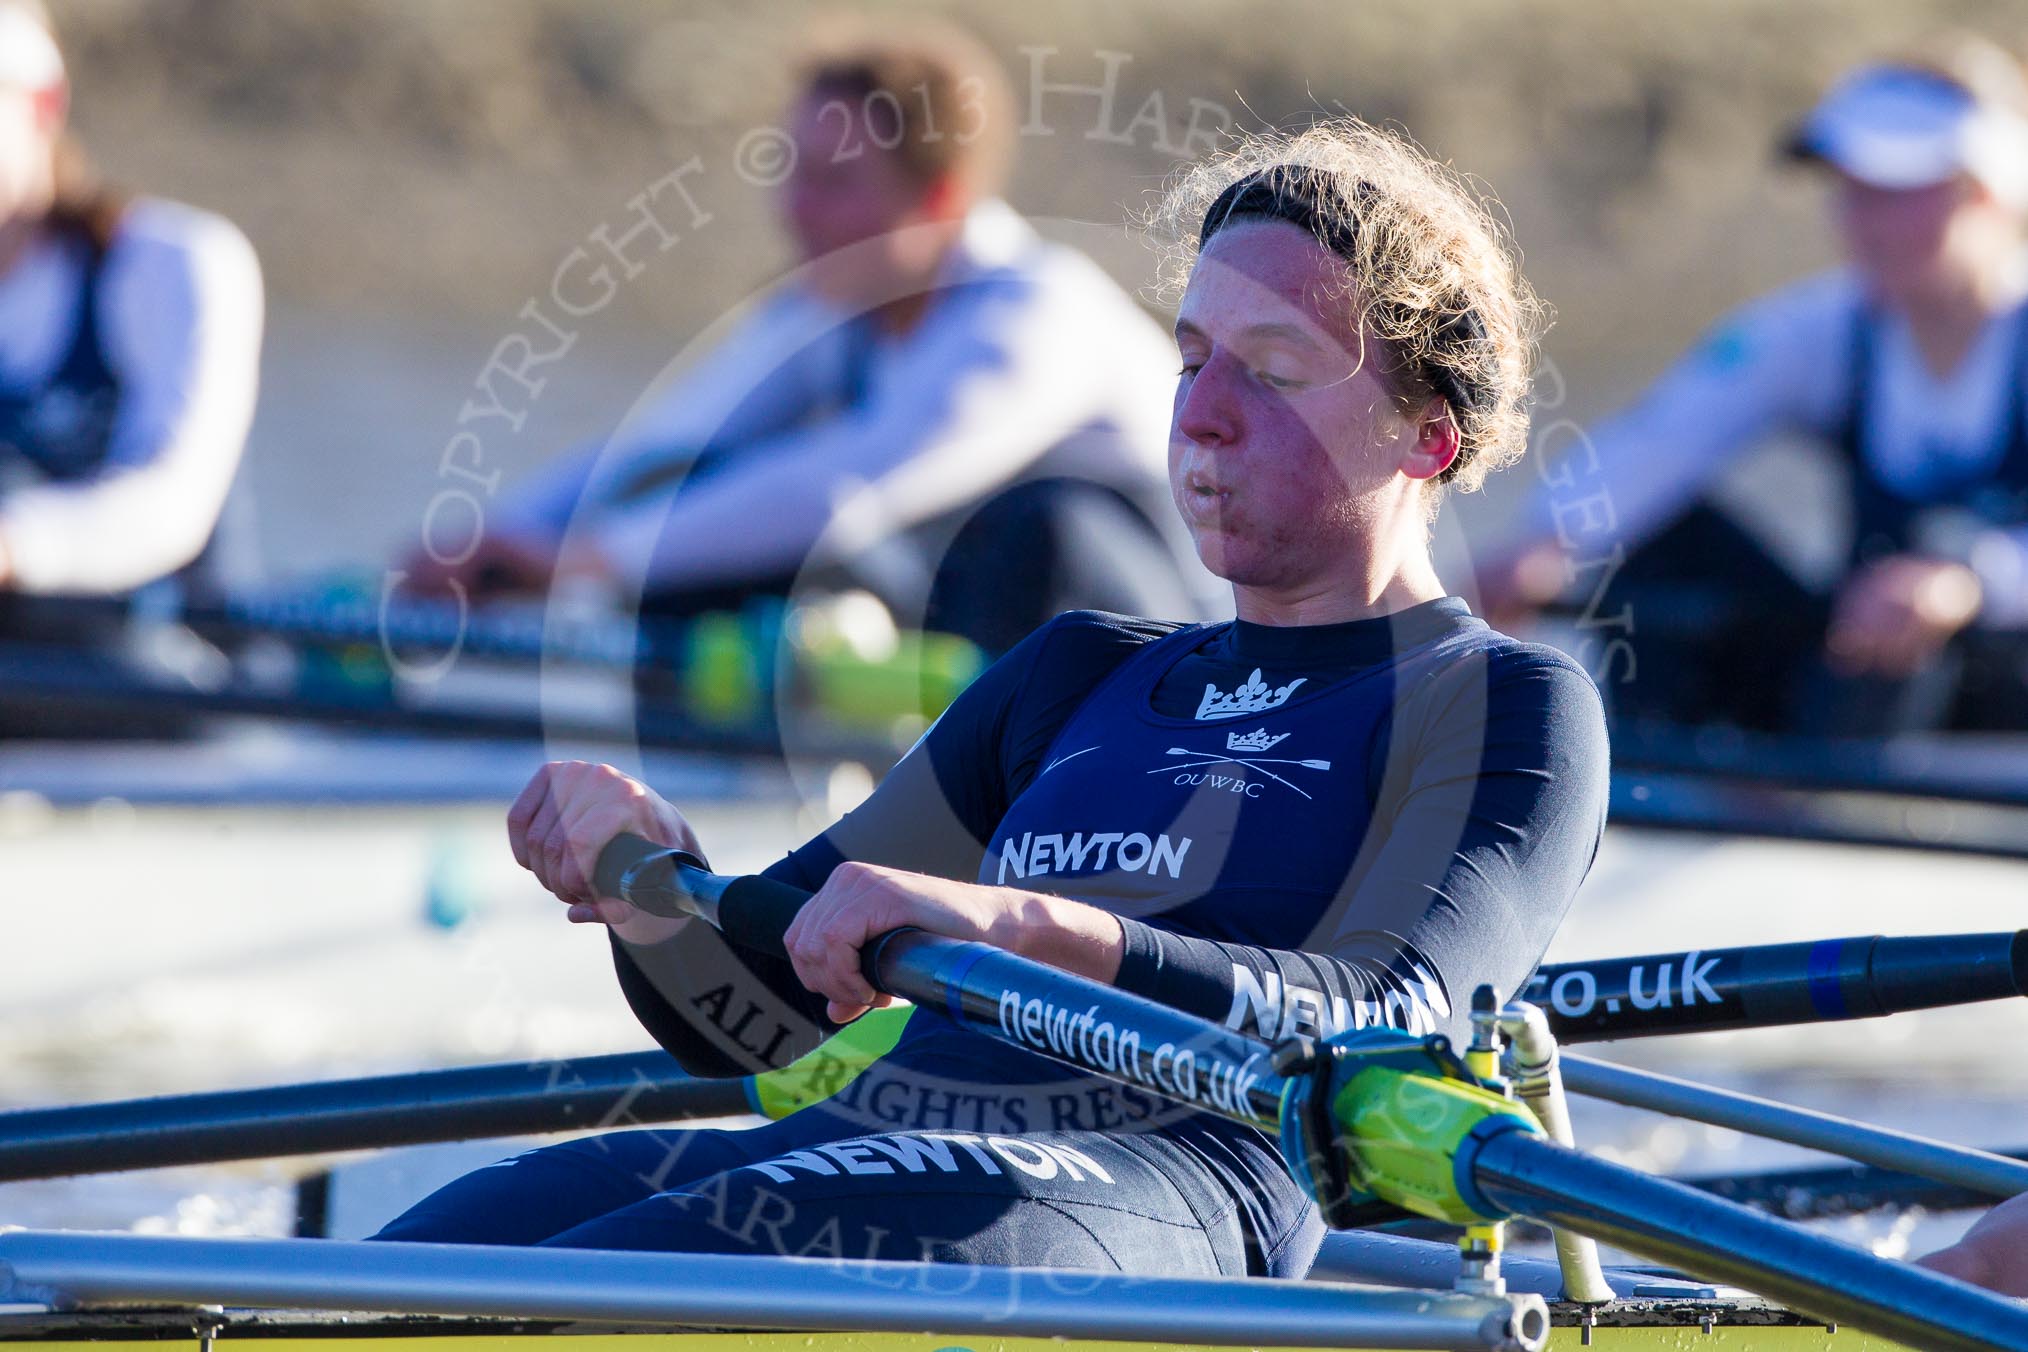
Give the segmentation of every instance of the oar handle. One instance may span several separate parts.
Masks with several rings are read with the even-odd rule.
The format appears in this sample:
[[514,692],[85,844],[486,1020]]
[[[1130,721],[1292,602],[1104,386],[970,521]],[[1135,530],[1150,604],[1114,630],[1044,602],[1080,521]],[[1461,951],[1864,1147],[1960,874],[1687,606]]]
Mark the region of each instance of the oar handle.
[[757,875],[749,875],[731,879],[720,902],[720,929],[734,944],[774,956],[787,957],[782,937],[811,894],[791,885]]
[[[1513,1120],[1504,1112],[1475,1120],[1454,1095],[1486,1091],[1431,1075],[1422,1067],[1443,1044],[1406,1039],[1406,1046],[1374,1047],[1368,1055],[1413,1054],[1411,1068],[1372,1062],[1383,1083],[1352,1097],[1372,1099],[1336,1118],[1353,1154],[1407,1159],[1401,1194],[1419,1199],[1423,1214],[1447,1214],[1454,1198],[1467,1215],[1496,1216],[1507,1209],[1626,1241],[1627,1247],[1762,1289],[1776,1297],[1921,1346],[1985,1352],[2028,1347],[2028,1315],[2010,1302],[1940,1276],[1884,1262],[1864,1252],[1554,1144],[1516,1127],[1481,1131],[1487,1122]],[[866,944],[885,980],[878,984],[989,1038],[1176,1104],[1274,1131],[1298,1083],[1283,1077],[1275,1050],[1260,1040],[1101,983],[977,943],[904,930]],[[623,899],[661,914],[696,915],[779,949],[781,930],[807,897],[783,884],[713,876],[685,853],[633,839],[610,843],[597,874]],[[1619,1221],[1627,1196],[1646,1191],[1641,1216]],[[1499,1207],[1490,1211],[1465,1198],[1462,1180]],[[1940,1328],[1930,1311],[1943,1311],[1950,1327]]]
[[[1559,1040],[1571,1042],[1872,1017],[1898,1012],[2028,995],[2028,930],[1975,935],[1860,938],[1544,965],[1523,995],[1544,1006]],[[761,875],[726,877],[709,872],[695,855],[624,833],[604,846],[594,875],[597,889],[659,916],[701,916],[741,948],[785,958],[782,937],[811,894]],[[863,968],[875,987],[911,998],[910,992],[891,990],[892,974],[880,972],[885,935],[865,945]]]
[[757,875],[728,877],[711,873],[695,855],[631,834],[621,834],[604,846],[595,867],[594,885],[601,895],[622,899],[651,914],[674,918],[698,917],[713,925],[736,945],[769,956],[786,957],[782,937],[811,894],[792,885]]
[[[636,899],[627,895],[629,889],[654,865],[661,860],[698,862],[686,852],[656,843],[636,834],[624,833],[611,839],[602,849],[595,865],[593,884],[600,896],[627,900],[644,910],[659,914],[666,914],[658,904],[652,904],[647,897]],[[688,915],[694,912],[683,910],[677,914]]]
[[[941,1011],[962,1025],[1086,1071],[1125,1079],[1126,1084],[1254,1126],[1273,1128],[1286,1081],[1270,1067],[1269,1046],[1189,1014],[989,946],[904,927],[874,935],[862,946],[861,969],[874,989]],[[600,891],[658,915],[702,918],[743,948],[785,957],[781,936],[811,894],[768,878],[715,876],[683,851],[622,834],[603,848],[595,876]]]

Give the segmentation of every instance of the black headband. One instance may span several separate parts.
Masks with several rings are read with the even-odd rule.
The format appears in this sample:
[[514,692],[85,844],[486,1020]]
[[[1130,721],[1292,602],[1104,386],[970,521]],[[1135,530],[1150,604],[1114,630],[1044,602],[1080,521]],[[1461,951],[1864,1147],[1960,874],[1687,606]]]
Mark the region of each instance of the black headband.
[[1362,181],[1356,188],[1353,203],[1341,200],[1336,178],[1309,167],[1280,163],[1247,175],[1228,185],[1207,209],[1200,230],[1200,247],[1235,217],[1273,218],[1295,224],[1313,235],[1323,247],[1350,261],[1357,248],[1357,207],[1372,195],[1373,189]]
[[[1200,228],[1199,248],[1236,217],[1278,219],[1301,227],[1327,249],[1350,262],[1356,255],[1359,208],[1377,191],[1363,180],[1354,187],[1351,201],[1345,201],[1335,175],[1307,166],[1283,163],[1252,172],[1227,186],[1207,209]],[[1477,408],[1479,397],[1450,368],[1425,363],[1421,372],[1432,388],[1456,409],[1468,413]],[[1437,343],[1446,348],[1485,343],[1487,334],[1477,313],[1467,307],[1448,317],[1438,328]]]

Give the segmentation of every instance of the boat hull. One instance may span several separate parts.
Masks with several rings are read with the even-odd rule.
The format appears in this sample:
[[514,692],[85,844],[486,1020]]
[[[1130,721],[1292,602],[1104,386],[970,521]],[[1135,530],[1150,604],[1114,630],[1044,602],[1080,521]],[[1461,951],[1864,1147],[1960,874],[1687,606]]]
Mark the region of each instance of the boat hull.
[[[180,1348],[208,1352],[221,1342],[258,1341],[259,1352],[480,1352],[522,1342],[538,1342],[545,1352],[1209,1352],[1206,1344],[1085,1340],[1066,1329],[1064,1338],[1009,1338],[894,1332],[710,1331],[609,1328],[548,1321],[186,1310],[0,1315],[0,1347],[49,1352],[168,1352]],[[1832,1329],[1752,1300],[1622,1302],[1597,1310],[1588,1330],[1578,1306],[1553,1306],[1552,1352],[1583,1348],[1609,1352],[1906,1352],[1904,1346],[1849,1328]]]

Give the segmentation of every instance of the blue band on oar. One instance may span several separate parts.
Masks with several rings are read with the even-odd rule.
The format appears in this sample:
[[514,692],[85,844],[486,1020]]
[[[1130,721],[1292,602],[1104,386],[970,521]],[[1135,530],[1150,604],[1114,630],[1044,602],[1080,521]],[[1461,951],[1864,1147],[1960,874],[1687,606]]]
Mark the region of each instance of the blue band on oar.
[[1845,994],[1839,977],[1840,953],[1845,940],[1825,940],[1811,946],[1807,966],[1807,991],[1813,1007],[1819,1015],[1828,1019],[1844,1019],[1850,1016]]
[[964,952],[954,964],[945,984],[945,995],[948,1014],[954,1020],[963,1022],[962,996],[965,980],[972,968],[979,962],[997,951],[983,944],[977,944]]

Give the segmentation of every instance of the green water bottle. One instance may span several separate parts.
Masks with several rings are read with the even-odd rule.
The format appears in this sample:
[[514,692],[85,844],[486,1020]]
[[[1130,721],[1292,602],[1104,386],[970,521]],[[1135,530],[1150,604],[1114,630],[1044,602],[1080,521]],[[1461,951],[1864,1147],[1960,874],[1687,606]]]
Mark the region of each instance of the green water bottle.
[[983,653],[969,641],[953,635],[898,629],[883,605],[866,593],[846,593],[801,611],[791,631],[797,689],[803,704],[838,727],[895,734],[898,739],[912,739],[951,703],[987,665]]
[[[785,696],[790,712],[842,730],[873,732],[909,741],[944,709],[987,665],[983,653],[969,641],[952,635],[899,630],[883,605],[866,593],[845,593],[799,604],[792,612],[777,599],[755,600],[739,612],[709,612],[689,622],[679,678],[681,704],[694,719],[717,727],[759,727],[771,722],[778,693]],[[787,684],[778,688],[777,672]]]
[[[297,678],[298,690],[303,697],[369,705],[387,702],[393,698],[393,670],[382,645],[377,640],[326,644],[310,643],[303,646]],[[379,599],[373,580],[363,573],[338,573],[327,579],[316,591],[316,605],[334,612],[349,613],[363,608],[371,614]]]
[[688,623],[679,675],[680,701],[686,712],[704,724],[722,727],[753,727],[765,725],[772,718],[778,650],[784,626],[784,604],[776,598],[755,598],[738,612],[710,612],[698,616]]

